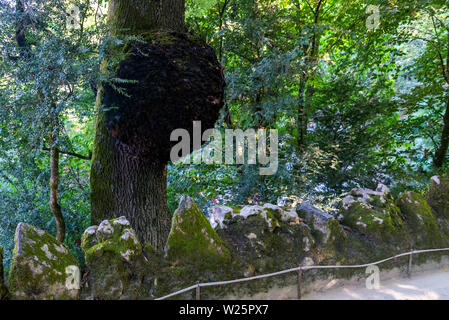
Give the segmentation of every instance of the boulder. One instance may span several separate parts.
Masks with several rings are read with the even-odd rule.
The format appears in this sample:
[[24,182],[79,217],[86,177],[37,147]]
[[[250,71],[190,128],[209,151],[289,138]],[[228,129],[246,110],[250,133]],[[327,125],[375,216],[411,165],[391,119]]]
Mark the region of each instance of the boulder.
[[3,249],[4,248],[0,247],[0,300],[4,300],[2,299],[6,298],[7,292],[7,288],[6,288],[4,276],[3,271]]
[[218,227],[223,228],[227,227],[224,223],[224,221],[228,215],[228,217],[232,216],[233,210],[231,207],[223,206],[224,205],[220,205],[218,206],[214,206],[212,210],[212,213],[210,217],[210,222],[212,226],[214,229]]
[[388,195],[390,194],[390,189],[386,186],[380,183],[375,190],[368,189],[364,188],[355,189],[351,190],[349,194],[342,200],[342,204],[344,209],[348,209],[354,202],[363,203],[369,207],[371,207],[371,202],[380,202],[380,204],[386,203],[388,199]]
[[188,196],[183,196],[180,201],[178,208],[175,212],[173,218],[172,225],[165,251],[167,260],[173,263],[183,263],[196,265],[201,264],[203,268],[212,270],[229,261],[229,252],[202,212],[194,201]]
[[247,205],[240,209],[236,214],[244,218],[245,219],[251,216],[262,214],[265,212],[264,207],[257,205]]
[[116,219],[102,221],[99,226],[91,226],[84,233],[82,237],[81,247],[84,252],[87,269],[88,269],[82,295],[84,299],[99,299],[103,300],[122,299],[137,299],[148,298],[153,295],[153,279],[149,261],[144,255],[142,246],[137,237],[128,220],[124,216]]
[[320,238],[321,238],[323,242],[327,242],[329,238],[330,234],[330,230],[328,226],[329,221],[334,217],[327,213],[322,211],[315,207],[308,201],[303,201],[298,209],[301,215],[305,220],[307,224],[312,230],[321,234]]
[[[239,211],[234,209],[235,214],[231,220],[227,222],[227,228],[218,230],[218,233],[240,265],[241,276],[249,276],[278,271],[298,266],[307,257],[313,256],[316,251],[316,243],[308,226],[304,224],[297,214],[274,205],[266,204],[262,206],[245,206]],[[281,281],[277,279],[272,279],[256,284],[261,285],[270,281]],[[273,228],[275,223],[277,227]]]
[[288,222],[295,221],[298,217],[298,215],[296,211],[296,208],[284,208],[284,209],[276,205],[275,205],[267,203],[263,205],[264,210],[280,215],[280,220],[284,222]]
[[449,179],[436,176],[431,178],[431,183],[427,192],[426,199],[431,208],[435,214],[437,218],[441,218],[446,220],[449,219]]
[[266,222],[269,227],[272,231],[279,227],[279,221],[288,222],[295,222],[299,218],[295,208],[289,208],[285,209],[273,204],[267,203],[263,205],[251,205],[231,207],[221,206],[216,206],[213,208],[213,212],[210,219],[212,227],[215,229],[219,226],[224,229],[233,219],[246,219],[252,216],[261,216]]
[[46,232],[24,223],[19,223],[16,230],[15,237],[15,245],[11,267],[9,274],[9,295],[11,299],[42,300],[48,300],[52,299],[59,300],[79,299],[80,290],[79,285],[80,281],[79,276],[80,274],[78,262],[65,245],[57,240]]
[[[158,270],[159,275],[157,288],[158,296],[162,296],[191,285],[198,281],[203,282],[210,282],[223,280],[234,278],[234,271],[231,256],[228,249],[215,231],[206,217],[193,200],[188,196],[181,197],[179,205],[173,216],[172,226],[165,250],[164,263],[166,264],[163,268]],[[177,299],[193,299],[191,291],[175,297]],[[207,299],[209,293],[205,290],[202,290],[202,299]],[[218,294],[221,290],[214,288],[214,294]]]
[[383,239],[385,241],[397,241],[402,242],[407,240],[406,232],[400,210],[395,204],[387,186],[380,184],[376,190],[362,189],[355,189],[351,191],[350,195],[343,199],[343,204],[339,213],[340,219],[343,225],[350,227],[352,229],[377,240]]
[[427,249],[436,248],[443,245],[443,237],[441,233],[436,219],[430,207],[423,196],[415,192],[405,192],[400,196],[396,202],[401,211],[413,242],[413,247],[416,249]]

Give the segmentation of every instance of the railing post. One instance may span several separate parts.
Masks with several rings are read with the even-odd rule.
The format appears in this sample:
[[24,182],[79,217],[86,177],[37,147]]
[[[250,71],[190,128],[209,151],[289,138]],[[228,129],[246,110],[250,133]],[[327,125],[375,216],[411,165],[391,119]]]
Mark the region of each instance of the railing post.
[[412,267],[413,259],[413,254],[414,250],[413,248],[409,256],[408,274],[408,278],[411,278]]
[[196,300],[201,300],[200,297],[200,287],[199,282],[197,282],[196,293]]
[[303,268],[299,267],[297,277],[297,296],[298,300],[301,300],[301,290],[302,274],[302,269]]

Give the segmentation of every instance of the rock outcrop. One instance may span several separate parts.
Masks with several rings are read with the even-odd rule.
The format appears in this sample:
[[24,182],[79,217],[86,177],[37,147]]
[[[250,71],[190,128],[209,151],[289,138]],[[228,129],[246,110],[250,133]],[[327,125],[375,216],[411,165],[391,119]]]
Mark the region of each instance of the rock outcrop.
[[363,203],[369,205],[374,201],[380,201],[381,203],[385,203],[390,192],[389,188],[383,184],[379,184],[375,190],[368,189],[364,188],[355,189],[351,190],[349,194],[342,200],[343,209],[348,209],[354,202]]
[[21,222],[17,227],[15,235],[15,245],[12,263],[9,275],[9,297],[12,299],[45,300],[78,299],[80,294],[79,281],[79,264],[73,255],[69,252],[68,248],[46,232]]
[[99,226],[91,226],[83,234],[81,245],[84,252],[87,269],[83,291],[83,299],[98,299],[102,300],[123,299],[140,299],[153,297],[153,289],[154,277],[149,260],[144,254],[143,248],[129,222],[124,216],[117,219],[102,221]]
[[[342,208],[339,213],[339,218],[344,225],[360,233],[369,237],[375,241],[382,240],[385,242],[400,242],[401,247],[408,242],[403,220],[400,210],[394,202],[393,198],[386,187],[380,184],[376,191],[365,189],[358,189],[352,190],[349,196],[343,199]],[[348,197],[352,198],[349,201]]]
[[327,242],[329,238],[331,231],[329,227],[329,222],[334,218],[329,214],[320,210],[312,205],[309,201],[303,201],[298,209],[301,215],[305,219],[306,223],[320,240],[320,242]]
[[[228,249],[212,227],[210,223],[194,201],[188,196],[182,196],[178,207],[174,214],[171,229],[166,247],[164,260],[167,265],[160,274],[158,291],[159,295],[163,295],[184,287],[189,286],[197,282],[217,281],[229,277],[233,269],[232,260]],[[192,298],[191,293],[177,297],[180,298]]]
[[228,263],[230,258],[228,250],[211,226],[205,216],[193,200],[188,196],[183,196],[180,201],[178,208],[175,212],[173,218],[171,231],[167,242],[166,253],[167,260],[172,263],[187,263],[196,265],[200,264],[205,268],[209,267],[213,270],[225,263]]

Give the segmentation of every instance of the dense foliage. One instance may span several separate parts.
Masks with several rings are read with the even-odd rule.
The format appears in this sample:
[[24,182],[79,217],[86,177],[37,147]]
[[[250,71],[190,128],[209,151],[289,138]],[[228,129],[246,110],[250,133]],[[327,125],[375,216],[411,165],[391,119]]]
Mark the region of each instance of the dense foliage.
[[[385,1],[369,0],[187,0],[187,24],[190,31],[213,46],[225,70],[227,86],[226,101],[216,128],[270,128],[278,130],[280,139],[279,168],[274,176],[259,176],[257,166],[191,165],[169,164],[168,175],[169,208],[173,212],[181,195],[190,194],[207,212],[211,205],[221,203],[276,202],[279,197],[308,198],[331,208],[346,191],[358,186],[375,187],[379,181],[392,186],[398,191],[421,188],[436,171],[447,171],[447,160],[438,166],[436,159],[445,145],[445,114],[449,106],[449,2],[442,0]],[[104,36],[104,17],[97,1],[68,1],[60,0],[14,1],[0,0],[0,245],[11,253],[15,227],[20,220],[55,233],[55,225],[48,205],[49,189],[49,134],[57,133],[56,143],[61,148],[59,197],[67,228],[66,244],[79,253],[79,237],[89,222],[89,155],[92,147],[95,92],[101,61],[115,40]],[[74,3],[80,8],[80,28],[69,28],[67,24],[68,10]],[[17,35],[18,21],[26,26],[26,47],[21,47]],[[25,11],[17,13],[18,2],[25,3]],[[379,10],[378,25],[375,7]]]

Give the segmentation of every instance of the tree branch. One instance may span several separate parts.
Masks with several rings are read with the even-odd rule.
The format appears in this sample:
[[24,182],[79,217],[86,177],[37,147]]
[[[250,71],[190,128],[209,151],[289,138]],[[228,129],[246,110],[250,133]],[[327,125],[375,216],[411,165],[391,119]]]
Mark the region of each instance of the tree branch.
[[[92,158],[92,154],[89,154],[89,156],[85,156],[72,152],[59,151],[59,153],[70,156],[76,157],[80,159],[90,161]],[[43,147],[43,150],[46,151],[51,151],[51,149],[49,148]]]

